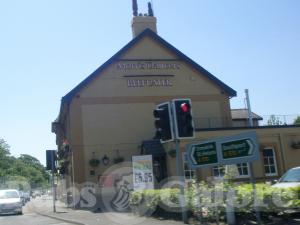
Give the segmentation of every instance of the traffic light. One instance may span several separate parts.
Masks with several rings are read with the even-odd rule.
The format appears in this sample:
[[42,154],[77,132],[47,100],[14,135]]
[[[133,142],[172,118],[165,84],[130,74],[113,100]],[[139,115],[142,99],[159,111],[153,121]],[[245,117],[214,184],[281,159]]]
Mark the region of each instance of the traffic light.
[[163,142],[166,142],[171,141],[174,139],[173,134],[173,129],[171,117],[170,104],[169,102],[164,102],[166,103],[159,104],[153,112],[153,114],[156,120],[155,121],[156,133],[154,138],[156,139],[160,139],[162,143]]
[[56,159],[57,161],[56,151],[54,150],[46,150],[46,170],[55,170],[56,166]]
[[192,114],[191,104],[191,100],[189,99],[177,99],[173,100],[173,108],[175,120],[175,128],[176,138],[180,139],[193,138],[194,138],[194,126]]

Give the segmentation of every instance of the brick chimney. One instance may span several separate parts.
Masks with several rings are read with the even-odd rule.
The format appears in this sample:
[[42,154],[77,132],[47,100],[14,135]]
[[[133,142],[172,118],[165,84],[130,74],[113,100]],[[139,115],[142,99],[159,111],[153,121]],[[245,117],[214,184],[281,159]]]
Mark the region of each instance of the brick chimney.
[[138,10],[137,1],[133,1],[133,16],[134,16],[132,20],[132,30],[133,38],[134,38],[144,31],[144,30],[148,28],[157,33],[157,30],[156,23],[157,21],[155,16],[154,18],[154,15],[151,3],[149,1],[148,6],[148,14],[138,14]]

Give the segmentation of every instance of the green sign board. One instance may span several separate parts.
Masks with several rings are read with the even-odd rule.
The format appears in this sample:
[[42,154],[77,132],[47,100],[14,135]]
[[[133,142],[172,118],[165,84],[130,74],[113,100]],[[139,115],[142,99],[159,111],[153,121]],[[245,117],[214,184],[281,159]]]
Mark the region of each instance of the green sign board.
[[221,144],[222,158],[224,159],[228,159],[244,157],[251,156],[253,153],[253,146],[250,139],[241,139],[243,140],[232,141],[224,143]]
[[215,141],[210,143],[207,143],[195,145],[193,146],[191,156],[192,154],[192,160],[195,165],[202,165],[213,164],[218,162],[217,149]]
[[227,165],[241,163],[245,163],[255,161],[259,159],[259,153],[256,132],[246,132],[248,133],[243,133],[226,137],[223,137],[206,140],[205,142],[200,142],[192,143],[186,146],[188,164],[191,169],[196,169],[202,167],[222,165]]

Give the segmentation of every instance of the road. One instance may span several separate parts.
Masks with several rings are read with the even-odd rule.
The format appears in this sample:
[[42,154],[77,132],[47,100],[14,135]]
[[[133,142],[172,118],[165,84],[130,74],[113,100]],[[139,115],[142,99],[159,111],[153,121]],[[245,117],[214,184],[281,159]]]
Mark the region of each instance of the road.
[[[69,225],[80,224],[93,225],[97,224],[102,225],[159,225],[167,224],[178,225],[183,224],[183,223],[179,221],[167,220],[159,220],[151,218],[143,217],[133,217],[126,214],[112,213],[93,213],[88,211],[82,210],[69,210],[63,207],[59,207],[56,214],[53,213],[51,203],[53,202],[49,199],[44,198],[40,198],[30,201],[23,209],[23,215],[14,215],[0,216],[0,225]],[[288,217],[284,218],[276,217],[273,222],[268,221],[267,225],[300,225],[300,213],[296,214],[292,214]],[[252,223],[247,223],[250,221],[245,221],[241,224],[254,224]]]
[[71,223],[67,223],[40,215],[33,212],[31,208],[27,206],[23,207],[23,215],[1,215],[0,218],[0,224],[3,225],[72,225]]

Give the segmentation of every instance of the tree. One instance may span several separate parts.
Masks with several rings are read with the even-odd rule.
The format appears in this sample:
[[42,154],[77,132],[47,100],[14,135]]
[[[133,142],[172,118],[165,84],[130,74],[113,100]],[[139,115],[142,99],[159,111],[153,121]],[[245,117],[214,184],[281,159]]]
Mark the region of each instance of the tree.
[[24,163],[25,164],[29,166],[31,166],[37,169],[37,170],[44,171],[44,166],[41,164],[39,160],[32,156],[25,154],[21,154],[21,155],[18,159]]
[[267,122],[268,125],[271,126],[282,125],[283,123],[284,122],[280,121],[280,118],[274,115],[271,115]]
[[1,178],[5,176],[6,172],[7,169],[11,166],[11,162],[12,158],[10,156],[9,146],[4,140],[0,138],[0,176]]
[[9,146],[5,141],[6,140],[4,140],[0,138],[0,159],[4,159],[4,158],[9,156],[10,155]]
[[20,157],[16,158],[10,155],[10,151],[9,146],[3,139],[0,139],[0,186],[4,187],[13,185],[18,186],[20,190],[28,189],[25,184],[27,183],[31,188],[46,187],[49,179],[49,175],[46,171],[43,165],[36,158],[26,154],[22,154]]
[[300,116],[298,116],[294,121],[294,125],[300,125]]

